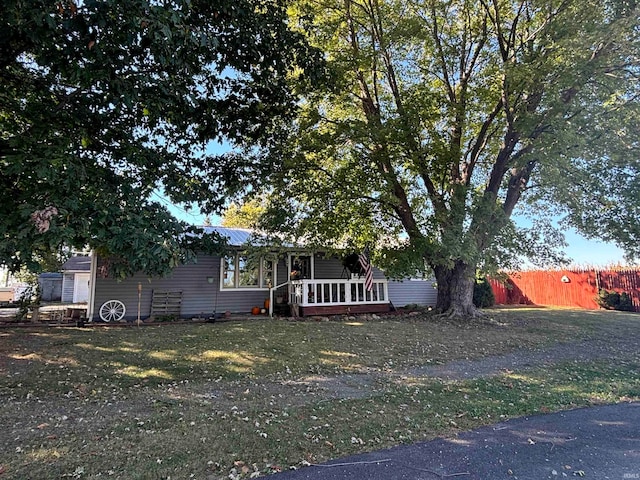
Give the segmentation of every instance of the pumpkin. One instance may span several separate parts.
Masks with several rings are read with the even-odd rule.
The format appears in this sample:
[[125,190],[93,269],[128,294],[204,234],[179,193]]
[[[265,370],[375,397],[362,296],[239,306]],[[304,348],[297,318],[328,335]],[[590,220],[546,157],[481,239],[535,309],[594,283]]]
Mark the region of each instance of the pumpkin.
[[251,313],[254,315],[258,315],[260,312],[260,308],[256,306],[252,308]]

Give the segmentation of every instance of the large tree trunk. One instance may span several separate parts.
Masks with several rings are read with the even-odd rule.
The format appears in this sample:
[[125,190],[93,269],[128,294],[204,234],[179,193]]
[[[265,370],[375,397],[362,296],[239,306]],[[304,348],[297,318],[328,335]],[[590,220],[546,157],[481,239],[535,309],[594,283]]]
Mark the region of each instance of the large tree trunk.
[[456,261],[453,267],[449,267],[438,265],[433,268],[437,282],[437,297],[436,312],[449,316],[462,317],[474,317],[480,315],[473,303],[473,293],[475,281],[475,266],[466,263],[462,261]]

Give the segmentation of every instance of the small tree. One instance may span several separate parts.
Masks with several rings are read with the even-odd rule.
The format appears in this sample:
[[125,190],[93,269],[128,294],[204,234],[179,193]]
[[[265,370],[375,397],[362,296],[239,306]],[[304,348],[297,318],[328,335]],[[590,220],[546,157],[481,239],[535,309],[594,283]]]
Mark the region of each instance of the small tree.
[[17,301],[18,310],[16,314],[16,321],[23,321],[27,319],[30,312],[31,314],[31,322],[37,322],[39,318],[39,311],[41,299],[41,291],[37,273],[32,272],[25,268],[24,268],[14,276],[17,280],[27,285],[21,293]]
[[491,307],[495,305],[495,297],[491,286],[486,277],[482,276],[478,276],[476,280],[474,287],[473,298],[473,302],[476,307],[481,308],[486,308]]
[[223,213],[221,221],[222,226],[240,228],[255,228],[259,225],[261,216],[263,215],[266,209],[265,205],[257,199],[253,199],[241,204],[231,203]]

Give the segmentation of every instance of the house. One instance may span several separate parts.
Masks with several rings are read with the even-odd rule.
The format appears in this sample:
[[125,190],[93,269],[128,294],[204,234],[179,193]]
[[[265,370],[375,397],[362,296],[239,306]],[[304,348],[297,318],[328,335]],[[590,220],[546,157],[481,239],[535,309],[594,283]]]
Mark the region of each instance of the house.
[[61,301],[64,303],[83,303],[88,302],[90,293],[90,286],[92,257],[88,256],[72,256],[61,266],[62,278],[62,284]]
[[344,266],[342,258],[321,252],[308,251],[303,248],[288,247],[283,250],[259,254],[248,254],[246,248],[252,238],[252,230],[220,227],[204,227],[206,231],[214,231],[228,238],[229,252],[225,257],[198,255],[196,263],[178,266],[168,277],[150,278],[141,273],[121,281],[110,278],[102,278],[96,275],[101,260],[94,257],[91,263],[91,285],[88,318],[94,320],[131,320],[167,316],[191,318],[196,317],[207,318],[227,312],[247,314],[255,308],[288,313],[290,309],[300,315],[328,315],[344,313],[387,312],[391,307],[390,288],[406,298],[412,297],[407,288],[422,286],[414,282],[389,282],[382,271],[373,267],[372,290],[365,289],[365,278],[353,274]]

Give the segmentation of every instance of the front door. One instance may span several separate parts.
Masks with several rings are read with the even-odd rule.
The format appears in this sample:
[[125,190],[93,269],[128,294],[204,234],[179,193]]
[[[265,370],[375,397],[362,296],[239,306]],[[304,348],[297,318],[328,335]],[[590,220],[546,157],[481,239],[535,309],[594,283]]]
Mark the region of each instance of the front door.
[[89,294],[89,287],[90,273],[76,273],[74,277],[74,286],[73,303],[83,303],[88,302]]
[[289,257],[289,270],[291,275],[291,279],[294,279],[294,272],[297,272],[297,279],[313,279],[313,264],[311,255],[298,254],[291,254]]

